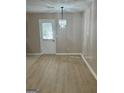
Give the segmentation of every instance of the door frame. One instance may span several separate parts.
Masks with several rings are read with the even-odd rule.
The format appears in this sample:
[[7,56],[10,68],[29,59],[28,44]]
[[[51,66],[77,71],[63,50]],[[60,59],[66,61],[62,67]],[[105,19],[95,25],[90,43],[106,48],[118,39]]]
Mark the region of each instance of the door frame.
[[[42,28],[40,26],[41,23],[49,21],[47,22],[52,21],[53,21],[54,25],[53,30],[54,28],[54,38],[55,42],[54,40],[55,46],[55,53],[51,53],[54,54],[56,54],[56,24],[55,19],[39,19],[39,27],[40,39],[40,52],[44,54],[43,51],[42,47],[43,45],[42,30]],[[44,53],[47,54],[52,54],[50,53]]]

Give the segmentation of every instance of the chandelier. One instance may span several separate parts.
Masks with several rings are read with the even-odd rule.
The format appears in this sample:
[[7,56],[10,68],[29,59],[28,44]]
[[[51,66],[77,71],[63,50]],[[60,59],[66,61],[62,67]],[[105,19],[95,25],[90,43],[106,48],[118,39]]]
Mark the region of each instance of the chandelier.
[[63,8],[65,7],[61,7],[61,19],[59,19],[59,22],[60,28],[65,28],[67,23],[68,22],[64,19],[63,18]]

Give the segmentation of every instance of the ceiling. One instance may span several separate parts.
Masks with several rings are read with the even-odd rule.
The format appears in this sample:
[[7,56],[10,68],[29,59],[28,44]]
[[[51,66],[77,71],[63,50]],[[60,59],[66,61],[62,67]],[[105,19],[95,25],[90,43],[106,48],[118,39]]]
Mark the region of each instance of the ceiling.
[[64,8],[64,12],[81,12],[85,10],[89,5],[90,7],[90,5],[92,2],[92,0],[26,0],[26,10],[27,12],[31,12],[46,13],[53,13],[60,12],[60,7],[63,6]]

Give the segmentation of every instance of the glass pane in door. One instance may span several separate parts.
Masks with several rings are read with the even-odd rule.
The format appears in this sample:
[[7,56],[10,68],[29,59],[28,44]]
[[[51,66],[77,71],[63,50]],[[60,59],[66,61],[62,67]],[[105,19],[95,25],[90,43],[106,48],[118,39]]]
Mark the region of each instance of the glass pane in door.
[[42,23],[42,33],[43,37],[42,35],[43,39],[53,39],[53,34],[52,27],[52,23]]

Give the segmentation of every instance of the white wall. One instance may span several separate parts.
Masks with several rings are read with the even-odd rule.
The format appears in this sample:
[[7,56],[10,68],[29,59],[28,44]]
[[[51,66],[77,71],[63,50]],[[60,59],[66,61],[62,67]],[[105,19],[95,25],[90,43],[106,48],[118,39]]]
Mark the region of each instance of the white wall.
[[84,16],[83,20],[85,21],[82,21],[84,28],[84,30],[82,32],[83,37],[82,40],[82,53],[87,61],[88,63],[96,74],[97,74],[97,7],[96,3],[97,4],[96,0],[95,0],[89,8],[85,10],[83,17]]
[[58,14],[52,13],[54,14],[50,13],[52,14],[46,13],[27,13],[27,25],[28,29],[27,34],[27,50],[28,50],[27,52],[37,53],[40,52],[40,38],[39,27],[38,20],[41,19],[54,19],[56,20],[56,24],[57,30],[56,28],[57,38],[57,53],[80,53],[81,51],[81,32],[82,30],[81,25],[82,27],[81,20],[81,13],[64,13],[64,17],[67,21],[67,25],[65,31],[60,31],[59,27],[58,26]]

